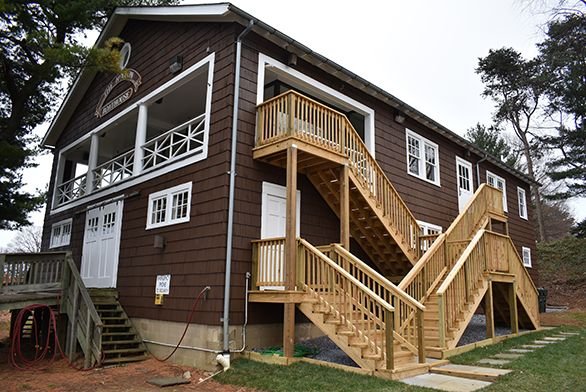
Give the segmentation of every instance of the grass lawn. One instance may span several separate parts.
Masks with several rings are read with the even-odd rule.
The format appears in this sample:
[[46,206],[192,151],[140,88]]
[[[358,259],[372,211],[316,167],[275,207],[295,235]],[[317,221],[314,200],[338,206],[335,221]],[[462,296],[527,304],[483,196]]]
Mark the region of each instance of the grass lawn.
[[[477,349],[450,359],[453,363],[464,364],[474,364],[477,360],[529,343],[542,336],[550,336],[560,331],[580,332],[580,335],[569,337],[564,341],[546,346],[531,353],[526,354],[520,359],[513,361],[505,367],[515,371],[482,391],[512,391],[516,392],[529,391],[586,391],[586,328],[564,328],[531,334],[508,340],[498,344]],[[303,363],[298,363],[288,366],[272,365],[246,360],[235,361],[231,370],[218,376],[217,381],[224,383],[250,387],[265,391],[349,391],[353,392],[370,391],[430,391],[430,389],[408,386],[399,382],[394,382],[372,377],[348,373],[340,370]]]

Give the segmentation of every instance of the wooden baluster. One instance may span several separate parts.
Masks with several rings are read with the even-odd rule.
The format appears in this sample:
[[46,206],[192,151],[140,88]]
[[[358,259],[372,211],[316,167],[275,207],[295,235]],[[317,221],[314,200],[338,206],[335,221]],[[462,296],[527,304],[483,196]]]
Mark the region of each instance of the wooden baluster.
[[384,309],[385,325],[385,346],[386,362],[386,366],[387,370],[394,370],[394,353],[393,332],[394,328],[393,323],[393,316],[391,311]]

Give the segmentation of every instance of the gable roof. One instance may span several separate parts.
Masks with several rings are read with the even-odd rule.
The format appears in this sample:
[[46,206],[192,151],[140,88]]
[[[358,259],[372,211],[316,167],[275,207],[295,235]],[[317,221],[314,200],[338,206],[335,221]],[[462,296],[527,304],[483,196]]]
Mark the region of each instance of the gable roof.
[[[120,34],[129,19],[177,22],[236,22],[246,27],[250,21],[255,22],[252,29],[255,33],[294,54],[313,65],[368,94],[384,102],[466,149],[528,183],[533,182],[527,175],[505,164],[499,159],[487,153],[452,131],[384,90],[311,49],[230,3],[154,7],[120,7],[115,10],[97,39],[95,46],[102,46],[108,38]],[[78,75],[60,107],[41,143],[43,147],[54,146],[63,130],[73,114],[78,102],[82,99],[96,75],[96,71],[86,67]]]

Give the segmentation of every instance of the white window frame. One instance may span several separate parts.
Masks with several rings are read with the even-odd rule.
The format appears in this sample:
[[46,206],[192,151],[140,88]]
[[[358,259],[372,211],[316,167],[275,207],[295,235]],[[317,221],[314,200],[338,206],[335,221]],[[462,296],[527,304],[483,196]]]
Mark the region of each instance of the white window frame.
[[[70,244],[72,228],[72,218],[69,218],[56,223],[52,224],[51,228],[50,237],[50,249],[60,247],[67,246]],[[58,227],[60,231],[58,240],[56,240],[54,236],[54,232]],[[68,226],[70,231],[65,236],[63,229]]]
[[526,190],[520,187],[517,187],[518,206],[519,210],[519,216],[523,219],[528,220],[527,202],[526,195]]
[[[146,230],[173,225],[181,223],[189,222],[190,217],[192,190],[192,182],[181,184],[164,190],[153,193],[149,195],[146,228]],[[187,209],[186,216],[176,219],[172,219],[172,208],[173,196],[187,191]],[[165,217],[162,222],[152,223],[151,221],[153,210],[153,202],[164,197],[166,200]]]
[[[213,85],[214,75],[215,51],[203,59],[142,98],[121,111],[89,132],[60,150],[58,158],[57,175],[53,190],[52,208],[49,214],[53,215],[68,210],[72,208],[118,192],[135,185],[149,180],[164,174],[206,159],[208,154],[209,135]],[[162,165],[142,171],[139,175],[131,177],[106,188],[101,189],[57,207],[55,199],[65,163],[65,155],[70,149],[74,148],[96,134],[98,135],[111,125],[117,122],[132,111],[136,110],[142,105],[148,105],[170,92],[175,88],[188,81],[194,72],[198,72],[202,67],[208,67],[208,77],[205,104],[204,144],[202,153],[190,155],[181,159],[174,160]]]
[[522,247],[522,258],[524,267],[528,268],[532,268],[531,249],[528,247]]
[[[417,222],[419,226],[423,231],[423,235],[427,235],[440,234],[444,231],[443,230],[442,226],[437,225],[422,221],[417,220]],[[430,231],[435,231],[431,234]]]
[[[407,173],[412,176],[420,179],[440,187],[440,171],[439,150],[439,146],[435,143],[411,130],[406,128],[406,135],[405,139],[406,143],[406,161]],[[419,155],[418,174],[414,173],[410,171],[409,158],[410,153],[409,150],[409,137],[419,141]],[[434,155],[436,171],[435,172],[435,182],[426,178],[426,164],[425,153],[426,147],[430,147],[434,149]]]
[[[504,178],[495,174],[494,173],[487,170],[486,173],[486,182],[490,185],[498,189],[499,189],[496,185],[499,179],[503,184],[503,189],[501,190],[503,194],[503,208],[504,212],[508,212],[507,199],[506,186],[506,182]],[[495,185],[491,184],[491,182],[490,178],[491,178]]]

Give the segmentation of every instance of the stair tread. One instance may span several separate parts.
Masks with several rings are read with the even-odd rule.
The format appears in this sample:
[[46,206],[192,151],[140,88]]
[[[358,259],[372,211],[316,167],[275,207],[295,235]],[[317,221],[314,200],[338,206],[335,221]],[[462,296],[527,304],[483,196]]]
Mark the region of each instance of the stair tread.
[[105,359],[101,362],[103,366],[104,365],[115,364],[119,363],[134,362],[142,361],[148,359],[148,355],[144,354],[144,355],[133,356],[117,358],[109,358]]
[[140,348],[131,348],[117,349],[103,350],[104,355],[113,354],[135,353],[140,352],[146,352],[146,350],[142,347],[138,347]]
[[114,340],[106,341],[102,340],[102,346],[107,345],[126,344],[138,344],[142,343],[142,341],[137,339],[132,339],[134,340]]

